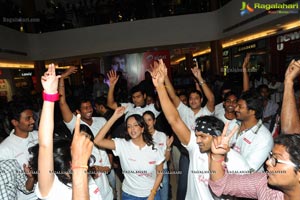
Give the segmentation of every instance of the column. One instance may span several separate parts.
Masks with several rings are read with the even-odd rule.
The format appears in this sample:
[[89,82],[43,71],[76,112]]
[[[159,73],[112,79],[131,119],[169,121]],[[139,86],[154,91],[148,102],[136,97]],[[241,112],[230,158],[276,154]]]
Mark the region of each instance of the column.
[[211,52],[210,61],[210,66],[209,70],[211,74],[219,75],[221,67],[223,67],[223,62],[222,51],[223,53],[222,45],[220,40],[210,41]]

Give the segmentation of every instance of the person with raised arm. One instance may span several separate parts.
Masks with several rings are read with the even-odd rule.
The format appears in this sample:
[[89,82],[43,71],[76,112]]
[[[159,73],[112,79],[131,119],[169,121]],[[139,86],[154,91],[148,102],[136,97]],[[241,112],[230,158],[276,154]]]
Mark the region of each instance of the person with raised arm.
[[[60,138],[53,140],[54,122],[54,102],[59,100],[58,87],[58,80],[61,76],[56,76],[54,64],[51,64],[48,69],[41,78],[42,85],[44,89],[43,96],[44,103],[43,104],[39,127],[38,138],[39,144],[35,146],[30,150],[33,155],[31,161],[33,171],[37,171],[38,183],[35,192],[38,198],[50,200],[63,199],[72,199],[72,175],[71,170],[75,171],[79,168],[83,169],[86,173],[88,168],[87,163],[75,163],[81,165],[76,165],[71,162],[71,140]],[[98,200],[102,200],[97,186],[94,181],[90,178],[88,182],[89,184],[89,189],[90,199]],[[78,115],[76,121],[78,127],[79,125],[80,117]],[[75,156],[73,161],[76,161]],[[84,134],[86,133],[82,132],[80,133]]]
[[[147,96],[144,90],[139,86],[141,85],[136,85],[131,89],[131,93],[132,103],[128,102],[129,103],[122,102],[124,103],[120,103],[120,105],[126,107],[125,114],[125,119],[126,121],[127,117],[133,114],[137,114],[141,115],[146,111],[152,111],[155,115],[156,118],[160,113],[159,109],[156,104],[150,103],[152,104],[147,105],[146,102],[146,98]],[[111,70],[107,73],[107,77],[109,78],[109,89],[107,99],[107,106],[114,110],[118,107],[118,101],[117,103],[114,97],[114,93],[115,87],[119,79],[119,75],[117,75],[117,71]]]
[[[160,60],[155,63],[153,72],[152,73],[152,80],[157,90],[162,109],[167,119],[173,130],[178,137],[180,141],[188,151],[190,159],[188,178],[187,193],[185,198],[186,200],[195,199],[199,199],[210,200],[214,199],[213,195],[210,191],[208,185],[209,173],[209,159],[215,159],[210,156],[212,139],[221,134],[225,123],[213,116],[203,116],[196,119],[195,124],[195,130],[190,130],[181,118],[173,103],[170,100],[165,84],[166,72],[166,68],[162,60]],[[228,168],[233,171],[237,170],[245,173],[250,169],[239,154],[233,150],[229,154],[227,162]],[[236,127],[231,131],[235,132],[238,128]]]
[[[224,83],[221,89],[221,93],[222,99],[223,101],[216,105],[214,115],[219,118],[224,118],[226,110],[225,111],[225,106],[226,100],[225,95],[230,92],[236,93],[235,92],[232,87],[231,84],[227,83]],[[250,59],[251,53],[247,53],[244,59],[242,66],[243,82],[243,86],[242,91],[244,92],[249,90],[250,88],[250,84],[248,70],[250,63]],[[226,114],[227,116],[228,114],[228,110]],[[231,116],[235,118],[237,117],[233,116]],[[231,119],[233,119],[232,117]]]
[[124,139],[122,138],[106,139],[105,136],[117,119],[121,117],[126,109],[125,107],[118,107],[111,118],[107,122],[99,132],[93,142],[100,147],[112,150],[115,156],[119,156],[122,169],[125,178],[124,179],[122,187],[122,200],[128,200],[132,199],[143,200],[160,200],[158,190],[163,177],[163,161],[165,160],[163,152],[154,143],[151,135],[148,131],[147,125],[141,115],[135,114],[129,116],[126,120],[126,128],[127,132]]
[[[108,156],[105,150],[101,149],[96,146],[94,146],[93,150],[93,154],[95,158],[95,162],[93,164],[92,169],[95,173],[94,179],[96,183],[100,189],[100,193],[103,199],[109,200],[113,200],[113,193],[108,181],[107,174],[110,171],[111,167]],[[80,123],[86,125],[92,132],[95,137],[98,132],[106,122],[106,119],[103,117],[93,117],[93,108],[90,99],[85,98],[81,98],[78,104],[76,109],[76,113],[80,113],[81,117]],[[76,117],[70,109],[66,101],[64,83],[64,79],[70,75],[77,72],[77,67],[70,67],[60,76],[62,76],[59,81],[59,93],[60,95],[59,104],[63,118],[64,123],[70,131],[72,133],[75,127]]]
[[[299,116],[300,114],[297,109],[295,96],[294,93],[294,81],[296,81],[297,82],[296,78],[300,76],[300,60],[296,61],[292,60],[287,69],[285,75],[284,86],[284,90],[282,106],[281,115],[281,129],[282,133],[289,134],[296,133],[300,133],[300,118]],[[298,79],[298,83],[299,83],[299,78]]]
[[213,192],[218,196],[224,194],[238,197],[262,200],[298,200],[300,196],[300,149],[299,147],[300,143],[300,134],[286,135],[281,135],[274,139],[275,144],[266,162],[267,170],[268,173],[262,173],[258,172],[244,175],[226,173],[226,164],[218,161],[226,159],[227,154],[230,149],[229,142],[234,133],[232,132],[228,135],[226,135],[227,131],[225,128],[221,136],[214,138],[212,146],[212,155],[213,159],[210,160],[210,170],[211,172],[209,184]]
[[[93,147],[93,143],[90,139],[90,138],[85,135],[80,133],[80,117],[77,117],[77,120],[73,137],[73,140],[71,146],[72,165],[75,166],[81,166],[86,163],[88,163],[88,161],[92,152]],[[88,175],[85,168],[75,168],[77,169],[73,169],[72,180],[72,200],[88,200],[90,199],[89,195],[88,184]]]
[[[212,115],[214,111],[214,96],[211,90],[206,83],[202,76],[201,72],[196,61],[196,67],[191,68],[196,84],[196,89],[191,91],[188,95],[188,105],[184,104],[178,96],[176,95],[175,90],[167,74],[167,70],[165,70],[165,85],[169,96],[178,111],[181,118],[185,123],[189,129],[194,130],[195,128],[195,121],[198,117],[208,115]],[[177,199],[181,199],[185,198],[186,193],[187,189],[187,180],[189,175],[188,170],[190,161],[189,158],[188,153],[185,148],[179,148],[180,151],[179,168],[182,172],[179,176],[178,182]],[[203,92],[207,98],[207,102],[206,104],[202,109],[201,105],[203,100]]]

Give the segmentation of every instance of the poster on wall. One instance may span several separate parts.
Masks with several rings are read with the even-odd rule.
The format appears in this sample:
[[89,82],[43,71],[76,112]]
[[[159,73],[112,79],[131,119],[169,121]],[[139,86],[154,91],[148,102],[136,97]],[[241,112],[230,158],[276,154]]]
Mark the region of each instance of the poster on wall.
[[136,85],[143,80],[144,80],[144,75],[147,70],[151,70],[150,68],[150,64],[153,64],[154,61],[159,59],[163,59],[168,69],[169,69],[170,65],[170,55],[169,51],[152,51],[154,52],[137,53],[131,54],[127,54],[108,56],[104,58],[103,57],[104,65],[104,70],[106,74],[109,70],[114,70],[118,72],[120,74],[122,74],[123,78],[127,80],[127,85],[128,89],[132,88],[135,84]]

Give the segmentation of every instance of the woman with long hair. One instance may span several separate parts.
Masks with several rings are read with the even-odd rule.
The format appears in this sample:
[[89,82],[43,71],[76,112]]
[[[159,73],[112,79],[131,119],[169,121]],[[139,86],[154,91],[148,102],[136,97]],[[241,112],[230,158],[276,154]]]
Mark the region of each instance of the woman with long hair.
[[163,176],[162,172],[163,168],[163,162],[165,159],[162,152],[154,143],[151,135],[148,131],[147,125],[144,120],[143,117],[137,114],[133,114],[126,119],[126,126],[127,132],[124,139],[119,138],[111,139],[106,139],[105,136],[115,121],[124,114],[125,107],[118,107],[115,111],[113,115],[102,128],[97,135],[94,141],[95,144],[103,148],[113,150],[114,155],[119,156],[122,169],[125,178],[122,187],[122,200],[128,200],[132,199],[143,200],[160,200],[159,194],[157,193]]
[[148,131],[152,136],[154,142],[161,150],[164,154],[166,159],[163,165],[163,174],[162,187],[159,192],[161,200],[168,200],[169,192],[169,173],[167,163],[169,161],[171,154],[171,146],[173,142],[173,136],[169,137],[163,132],[159,131],[155,129],[155,125],[156,121],[154,113],[151,111],[147,111],[143,113],[143,116],[144,120],[148,127]]

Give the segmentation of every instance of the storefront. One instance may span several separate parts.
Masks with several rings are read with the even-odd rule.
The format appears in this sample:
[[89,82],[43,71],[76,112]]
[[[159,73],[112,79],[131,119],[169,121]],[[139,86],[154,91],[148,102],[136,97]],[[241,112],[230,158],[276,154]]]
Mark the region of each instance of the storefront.
[[280,75],[280,79],[283,80],[286,69],[291,60],[293,59],[297,60],[300,59],[300,29],[296,29],[296,30],[284,33],[271,37],[270,41],[271,43],[271,58],[272,66],[273,70],[275,73]]

